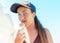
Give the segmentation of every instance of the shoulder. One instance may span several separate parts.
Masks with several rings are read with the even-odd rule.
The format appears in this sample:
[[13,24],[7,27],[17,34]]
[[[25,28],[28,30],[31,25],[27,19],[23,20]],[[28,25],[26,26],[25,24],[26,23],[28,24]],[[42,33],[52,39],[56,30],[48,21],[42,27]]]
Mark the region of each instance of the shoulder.
[[48,43],[53,43],[53,41],[50,33],[48,29],[45,29],[46,34],[48,41]]

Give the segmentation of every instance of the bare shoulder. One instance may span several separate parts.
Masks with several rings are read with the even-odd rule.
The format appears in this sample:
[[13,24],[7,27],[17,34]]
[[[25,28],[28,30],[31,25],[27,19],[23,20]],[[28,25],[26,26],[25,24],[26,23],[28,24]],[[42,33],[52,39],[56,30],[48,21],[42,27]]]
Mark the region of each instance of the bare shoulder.
[[45,29],[46,35],[47,35],[48,43],[53,43],[52,37],[48,29]]

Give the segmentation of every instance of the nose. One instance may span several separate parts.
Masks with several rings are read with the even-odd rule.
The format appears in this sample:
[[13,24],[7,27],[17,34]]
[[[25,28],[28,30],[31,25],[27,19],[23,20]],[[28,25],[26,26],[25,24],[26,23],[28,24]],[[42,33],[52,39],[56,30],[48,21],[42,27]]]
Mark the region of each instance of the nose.
[[25,19],[24,15],[20,15],[19,18],[21,21]]

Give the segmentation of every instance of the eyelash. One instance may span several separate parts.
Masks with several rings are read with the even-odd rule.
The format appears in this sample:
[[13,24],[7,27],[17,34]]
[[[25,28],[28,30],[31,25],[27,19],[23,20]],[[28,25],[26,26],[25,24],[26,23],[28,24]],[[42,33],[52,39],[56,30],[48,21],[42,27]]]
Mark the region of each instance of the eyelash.
[[24,15],[28,15],[28,13],[24,13]]
[[[23,13],[24,16],[28,15],[28,13]],[[21,14],[17,14],[20,16],[21,16]]]
[[17,14],[20,16],[22,14]]

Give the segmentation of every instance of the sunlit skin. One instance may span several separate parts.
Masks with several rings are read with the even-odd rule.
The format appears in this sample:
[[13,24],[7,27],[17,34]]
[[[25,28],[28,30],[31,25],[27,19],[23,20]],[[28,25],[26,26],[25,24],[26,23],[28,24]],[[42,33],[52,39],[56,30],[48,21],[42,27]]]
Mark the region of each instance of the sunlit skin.
[[26,27],[28,27],[35,22],[34,21],[35,14],[31,12],[31,10],[29,8],[21,7],[17,9],[19,20],[23,23],[24,23]]
[[[38,32],[35,25],[34,18],[36,16],[34,12],[32,14],[31,9],[24,7],[19,7],[17,10],[19,20],[23,23],[24,23],[29,35],[30,41],[32,43],[34,43],[34,41],[36,38],[38,34]],[[15,40],[15,43],[23,43],[24,38],[24,34],[23,33],[21,37],[19,32],[19,30]],[[48,43],[53,43],[51,36],[48,30],[46,28],[45,31],[47,35]]]
[[[34,16],[35,18],[35,12],[32,12],[31,9],[24,7],[20,7],[17,9],[18,15],[18,17],[22,24],[23,23],[24,23],[26,28],[27,28],[27,29],[31,43],[33,43],[38,34],[38,33],[35,27]],[[16,39],[16,43],[18,43],[20,39],[17,39],[21,37],[18,36]],[[33,36],[33,34],[34,34],[34,35]]]

